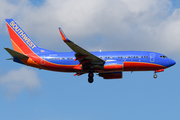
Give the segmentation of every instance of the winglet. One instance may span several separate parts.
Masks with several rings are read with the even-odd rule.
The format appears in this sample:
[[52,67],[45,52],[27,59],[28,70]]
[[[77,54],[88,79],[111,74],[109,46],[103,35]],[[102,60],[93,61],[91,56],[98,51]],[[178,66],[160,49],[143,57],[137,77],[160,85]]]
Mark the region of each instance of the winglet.
[[64,42],[71,42],[66,36],[61,28],[59,26],[59,31]]

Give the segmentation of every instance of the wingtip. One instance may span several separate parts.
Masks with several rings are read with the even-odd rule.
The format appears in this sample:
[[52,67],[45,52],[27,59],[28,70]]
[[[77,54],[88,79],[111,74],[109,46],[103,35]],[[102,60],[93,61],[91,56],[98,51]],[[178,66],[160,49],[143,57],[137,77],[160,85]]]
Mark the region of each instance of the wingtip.
[[64,42],[71,42],[66,36],[61,28],[62,27],[59,27],[59,31]]

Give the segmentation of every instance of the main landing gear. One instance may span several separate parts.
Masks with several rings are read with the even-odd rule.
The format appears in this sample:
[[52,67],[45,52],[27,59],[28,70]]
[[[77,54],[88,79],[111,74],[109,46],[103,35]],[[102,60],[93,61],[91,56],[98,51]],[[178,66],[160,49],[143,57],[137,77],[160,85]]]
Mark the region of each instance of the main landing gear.
[[88,81],[89,83],[93,83],[94,79],[93,80],[94,75],[92,70],[91,70],[88,75]]

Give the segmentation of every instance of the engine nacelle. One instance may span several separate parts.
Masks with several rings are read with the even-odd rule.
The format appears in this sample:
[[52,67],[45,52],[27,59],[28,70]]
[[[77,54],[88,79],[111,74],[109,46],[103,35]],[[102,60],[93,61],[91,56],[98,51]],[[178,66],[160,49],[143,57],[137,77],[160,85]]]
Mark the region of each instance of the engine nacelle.
[[105,62],[104,66],[104,70],[111,71],[122,71],[123,69],[123,62],[121,61],[108,61],[106,62]]
[[122,72],[117,72],[113,73],[99,73],[99,76],[104,78],[105,79],[121,79],[122,77]]

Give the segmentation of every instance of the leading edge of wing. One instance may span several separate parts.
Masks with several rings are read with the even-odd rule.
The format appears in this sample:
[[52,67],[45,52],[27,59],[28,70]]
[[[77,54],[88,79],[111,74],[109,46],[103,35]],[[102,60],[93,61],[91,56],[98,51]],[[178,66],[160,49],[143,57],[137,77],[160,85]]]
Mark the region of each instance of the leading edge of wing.
[[75,52],[76,52],[76,54],[87,56],[86,59],[91,59],[92,61],[90,62],[95,63],[93,62],[97,63],[104,64],[105,61],[94,55],[81,47],[77,45],[68,39],[60,27],[59,26],[59,30],[62,38],[65,43]]

